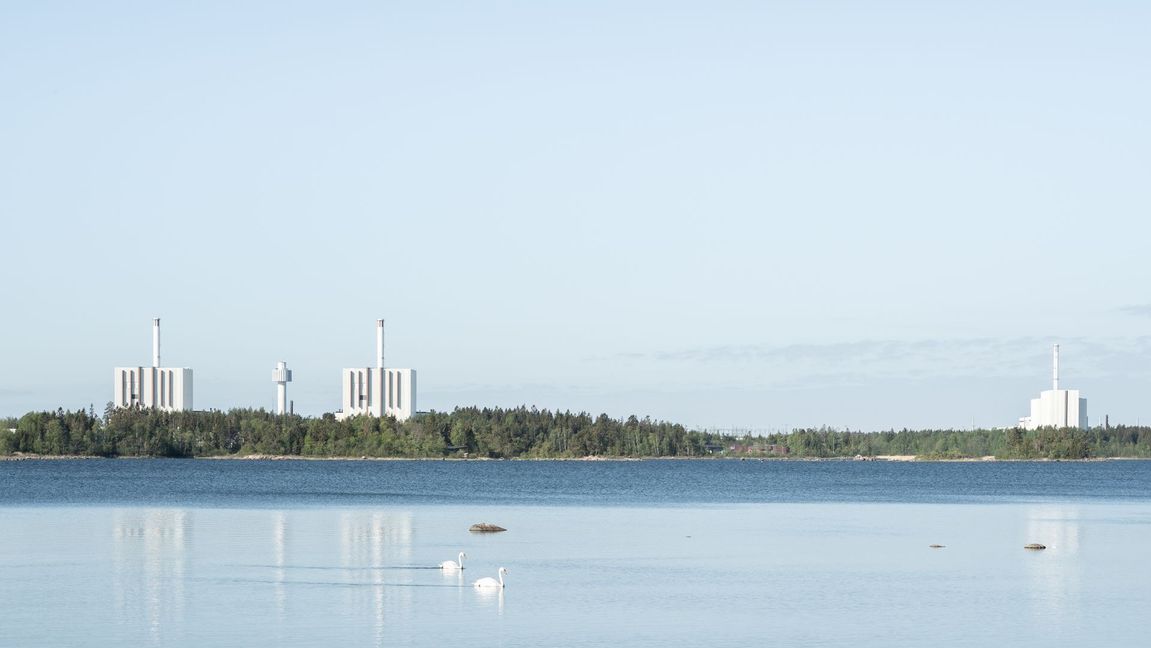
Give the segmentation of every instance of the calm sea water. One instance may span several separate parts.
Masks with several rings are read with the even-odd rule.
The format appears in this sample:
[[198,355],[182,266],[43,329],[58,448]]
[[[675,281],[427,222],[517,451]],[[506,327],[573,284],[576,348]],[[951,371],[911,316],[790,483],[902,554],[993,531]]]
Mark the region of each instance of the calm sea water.
[[[0,462],[0,646],[245,645],[437,646],[466,643],[483,646],[926,646],[1144,646],[1151,642],[1151,571],[1145,555],[1151,536],[1151,462],[1059,463],[959,463],[661,461],[639,462],[267,462],[124,460]],[[507,588],[499,593],[474,590],[471,581],[508,567]],[[463,550],[469,555],[463,575],[443,573],[433,567]],[[493,535],[470,534],[466,528],[478,521],[496,522],[510,531]],[[1048,544],[1044,552],[1023,550],[1028,541]]]

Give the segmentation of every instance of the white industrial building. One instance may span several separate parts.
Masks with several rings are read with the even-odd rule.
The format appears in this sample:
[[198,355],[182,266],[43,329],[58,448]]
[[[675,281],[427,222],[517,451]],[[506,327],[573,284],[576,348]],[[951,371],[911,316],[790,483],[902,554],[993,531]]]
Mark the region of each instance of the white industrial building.
[[359,415],[369,415],[377,417],[391,416],[400,421],[410,418],[416,411],[416,371],[412,369],[398,369],[384,368],[384,319],[377,321],[377,358],[375,367],[342,369],[342,393],[341,410],[336,414],[337,420]]
[[292,381],[292,371],[287,368],[286,362],[280,360],[273,372],[273,380],[277,385],[277,403],[275,413],[279,415],[290,413],[293,408],[289,407],[289,403],[287,397],[287,383]]
[[159,409],[169,411],[178,411],[191,410],[193,406],[193,374],[191,368],[165,368],[160,366],[160,320],[156,317],[153,321],[153,358],[151,367],[118,367],[114,369],[114,406],[120,408],[134,407]]
[[1019,419],[1019,427],[1030,430],[1046,427],[1088,429],[1087,399],[1080,397],[1079,390],[1067,390],[1059,388],[1059,345],[1055,344],[1053,351],[1053,389],[1041,392],[1040,397],[1030,400],[1030,415]]

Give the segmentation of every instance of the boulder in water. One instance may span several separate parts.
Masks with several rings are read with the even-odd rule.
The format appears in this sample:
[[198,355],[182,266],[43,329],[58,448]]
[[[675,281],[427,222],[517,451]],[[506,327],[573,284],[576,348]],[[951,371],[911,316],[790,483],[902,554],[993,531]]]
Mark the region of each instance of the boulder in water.
[[481,523],[473,524],[469,529],[470,532],[485,533],[493,533],[506,531],[506,529],[497,525],[484,522],[486,523]]
[[1042,550],[1047,548],[1046,546],[1040,543],[1032,543],[1025,545],[1024,549],[1035,550]]

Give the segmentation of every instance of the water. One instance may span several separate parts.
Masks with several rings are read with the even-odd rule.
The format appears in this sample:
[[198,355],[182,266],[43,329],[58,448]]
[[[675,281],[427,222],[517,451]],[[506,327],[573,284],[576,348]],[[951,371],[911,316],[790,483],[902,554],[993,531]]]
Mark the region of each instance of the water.
[[512,461],[318,461],[92,460],[0,462],[0,505],[163,505],[209,507],[317,506],[467,504],[590,506],[618,505],[665,506],[790,502],[823,502],[982,503],[986,502],[1151,500],[1151,461],[1075,462],[851,462],[671,460],[634,462]]
[[[211,645],[480,646],[739,646],[771,644],[785,646],[1144,646],[1148,640],[1147,606],[1151,601],[1145,547],[1151,531],[1151,462],[1021,463],[736,462],[728,461],[604,462],[238,462],[142,461],[0,462],[0,645],[189,646]],[[508,587],[502,592],[476,591],[469,583],[508,567]],[[462,576],[429,568],[463,550],[470,556]],[[500,523],[508,533],[473,535],[466,528],[479,520]],[[1050,547],[1040,553],[1021,548],[1036,540]]]

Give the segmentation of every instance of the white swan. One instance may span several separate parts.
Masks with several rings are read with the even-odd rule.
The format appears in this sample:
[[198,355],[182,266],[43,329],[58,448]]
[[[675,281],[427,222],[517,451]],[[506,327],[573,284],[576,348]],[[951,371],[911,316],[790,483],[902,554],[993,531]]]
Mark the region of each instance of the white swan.
[[474,587],[479,588],[502,588],[505,586],[504,581],[504,576],[508,570],[502,566],[498,571],[499,581],[490,577],[481,578],[473,583]]
[[446,570],[460,570],[464,569],[464,559],[468,556],[463,552],[458,553],[458,562],[449,560],[441,562],[439,565],[440,568]]

